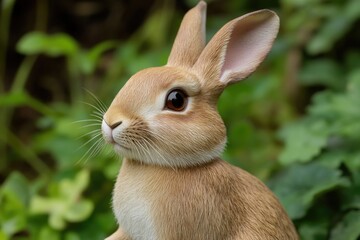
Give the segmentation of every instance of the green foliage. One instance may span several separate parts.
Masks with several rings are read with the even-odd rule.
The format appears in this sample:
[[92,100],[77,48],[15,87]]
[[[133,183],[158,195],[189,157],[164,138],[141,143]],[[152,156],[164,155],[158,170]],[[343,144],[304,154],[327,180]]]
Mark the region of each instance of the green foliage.
[[360,235],[360,211],[358,210],[356,211],[351,211],[344,216],[341,222],[338,223],[332,231],[331,234],[330,239],[357,239]]
[[[270,186],[279,197],[292,218],[298,221],[299,228],[305,239],[315,239],[318,235],[324,238],[330,231],[330,239],[357,239],[360,235],[358,228],[359,201],[360,195],[359,189],[360,183],[360,151],[358,147],[360,143],[360,112],[358,107],[360,103],[360,65],[352,63],[353,67],[347,70],[348,74],[344,76],[344,90],[333,90],[330,84],[329,89],[315,94],[312,104],[308,107],[308,114],[298,121],[287,125],[280,131],[280,136],[285,143],[285,147],[281,154],[279,159],[281,163],[288,166],[270,182]],[[316,231],[309,233],[309,220],[313,218],[313,214],[308,209],[321,208],[328,212],[311,222],[316,225],[325,225],[324,231],[320,233]],[[331,196],[336,196],[333,203],[325,201],[335,197]],[[328,78],[331,85],[332,78]],[[360,57],[357,61],[359,64]]]
[[[306,0],[286,0],[257,3],[249,1],[229,1],[225,3],[209,0],[208,39],[227,21],[244,13],[263,8],[273,8],[280,16],[282,25],[279,36],[270,54],[254,75],[244,82],[229,87],[222,95],[218,107],[227,127],[228,143],[224,159],[247,170],[267,182],[283,204],[296,226],[302,239],[357,240],[360,235],[360,115],[360,52],[356,44],[359,40],[355,25],[360,19],[359,0],[336,1]],[[183,14],[171,0],[156,5],[139,29],[122,41],[105,40],[85,49],[79,39],[63,32],[49,34],[36,28],[23,35],[16,45],[16,51],[24,57],[13,78],[6,82],[0,81],[0,179],[5,179],[0,184],[0,240],[47,239],[77,240],[82,239],[103,239],[117,228],[110,206],[113,183],[121,163],[107,147],[100,144],[100,124],[99,119],[117,92],[131,75],[143,68],[165,64],[179,23]],[[37,99],[28,90],[27,84],[40,56],[48,60],[61,58],[65,63],[61,70],[65,78],[56,73],[50,77],[44,77],[35,83],[45,89],[52,85],[51,100]],[[12,12],[15,1],[2,1],[0,29],[0,78],[12,76],[6,73],[6,53],[15,49],[6,49],[11,17],[18,13]],[[22,111],[35,113],[29,122],[15,119]],[[182,4],[192,8],[196,1],[184,0]],[[61,87],[70,90],[63,94]],[[37,19],[45,15],[37,13]],[[36,3],[41,5],[45,0]]]
[[20,174],[16,172],[13,172],[6,181],[5,181],[0,190],[0,202],[1,206],[0,211],[0,237],[2,236],[4,237],[0,239],[8,239],[8,236],[11,236],[25,228],[27,224],[27,210],[29,206],[30,198],[29,184],[27,180]]
[[294,165],[286,170],[280,175],[273,179],[272,180],[270,185],[274,191],[280,198],[284,207],[287,209],[288,213],[292,219],[299,219],[303,217],[314,202],[315,198],[320,195],[339,187],[348,187],[350,184],[348,179],[341,176],[341,172],[339,170],[330,168],[316,162],[305,165]]
[[43,33],[39,32],[31,32],[33,33],[28,33],[24,36],[20,40],[17,46],[17,50],[21,53],[26,55],[37,54],[46,54],[50,56],[55,57],[65,55],[70,56],[74,54],[79,49],[78,45],[74,39],[67,35],[62,33],[49,36]]
[[92,202],[86,199],[81,199],[82,193],[89,184],[89,172],[85,170],[81,170],[76,176],[74,180],[64,179],[59,182],[58,186],[50,187],[51,191],[50,196],[46,197],[35,195],[32,199],[30,206],[30,213],[35,214],[49,214],[49,224],[53,229],[62,230],[66,227],[66,222],[80,222],[88,218],[93,210],[94,207]]

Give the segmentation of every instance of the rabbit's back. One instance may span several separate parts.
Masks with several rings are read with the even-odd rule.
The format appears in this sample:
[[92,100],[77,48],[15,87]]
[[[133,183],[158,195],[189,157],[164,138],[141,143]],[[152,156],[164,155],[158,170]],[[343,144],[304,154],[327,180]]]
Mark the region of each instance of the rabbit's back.
[[197,239],[297,239],[295,229],[278,201],[264,184],[248,173],[221,160],[217,160],[200,167],[174,170],[170,168],[144,166],[134,161],[125,160],[118,178],[114,192],[114,207],[120,225],[133,239],[162,239],[166,240]]

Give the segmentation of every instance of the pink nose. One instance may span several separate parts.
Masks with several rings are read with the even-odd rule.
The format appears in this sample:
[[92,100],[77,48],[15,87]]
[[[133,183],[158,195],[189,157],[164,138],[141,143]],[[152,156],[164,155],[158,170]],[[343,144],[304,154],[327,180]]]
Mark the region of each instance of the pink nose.
[[101,126],[104,139],[108,142],[110,143],[114,143],[115,142],[112,134],[113,129],[120,125],[119,123],[118,125],[114,127],[114,125],[109,126],[103,119],[102,124],[102,126]]

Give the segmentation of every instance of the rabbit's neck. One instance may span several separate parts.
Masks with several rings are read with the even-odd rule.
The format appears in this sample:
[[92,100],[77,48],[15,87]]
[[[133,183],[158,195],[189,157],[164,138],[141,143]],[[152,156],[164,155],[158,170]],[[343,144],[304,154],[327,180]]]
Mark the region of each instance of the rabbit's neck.
[[[197,167],[198,166],[202,166],[212,162],[216,159],[219,159],[223,152],[226,144],[226,138],[220,142],[216,145],[212,146],[205,150],[199,151],[185,151],[181,154],[170,153],[157,151],[156,148],[151,149],[147,149],[148,153],[140,155],[135,152],[135,154],[126,156],[125,161],[129,164],[145,166],[155,166],[167,168],[174,170],[178,170]],[[130,160],[128,159],[141,159],[139,160]]]

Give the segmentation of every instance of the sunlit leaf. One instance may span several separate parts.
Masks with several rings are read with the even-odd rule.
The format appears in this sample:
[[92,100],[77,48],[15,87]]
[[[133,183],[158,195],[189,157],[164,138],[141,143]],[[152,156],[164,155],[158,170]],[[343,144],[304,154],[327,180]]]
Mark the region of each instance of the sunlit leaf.
[[66,222],[62,215],[60,214],[51,214],[49,217],[49,225],[54,229],[59,230],[63,230],[66,226]]
[[0,240],[9,240],[9,238],[0,228]]
[[84,220],[88,218],[92,212],[94,207],[92,202],[91,201],[83,200],[81,201],[79,201],[71,205],[71,206],[64,214],[64,218],[70,222],[79,222]]
[[17,45],[17,50],[21,53],[26,55],[41,54],[45,54],[53,57],[62,56],[71,56],[77,52],[79,47],[74,39],[70,36],[66,34],[62,33],[55,34],[51,35],[48,35],[44,33],[38,32],[30,32],[23,36],[19,41]]

